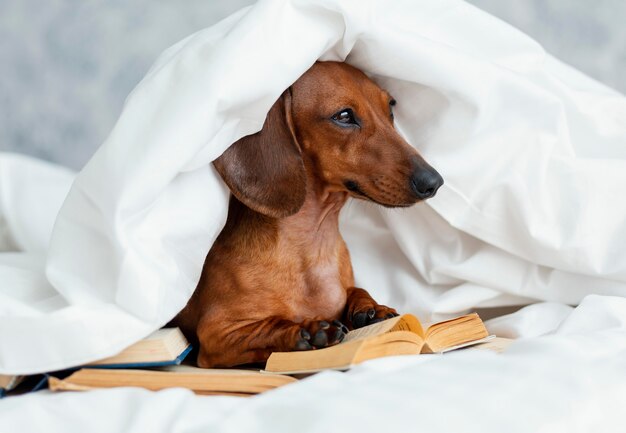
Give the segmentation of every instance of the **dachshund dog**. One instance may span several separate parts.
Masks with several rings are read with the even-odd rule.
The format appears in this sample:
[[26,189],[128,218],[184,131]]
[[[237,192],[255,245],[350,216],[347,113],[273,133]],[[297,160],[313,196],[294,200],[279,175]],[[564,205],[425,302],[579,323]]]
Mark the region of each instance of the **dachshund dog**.
[[181,328],[191,341],[199,345],[198,365],[202,367],[225,367],[266,361],[273,351],[310,350],[338,344],[348,331],[397,315],[394,309],[378,304],[365,290],[355,287],[349,251],[338,230],[339,213],[349,196],[389,207],[406,207],[433,196],[444,180],[394,129],[392,109],[396,101],[359,70],[344,63],[317,62],[285,91],[269,111],[261,131],[238,140],[213,163],[232,193],[226,224],[208,254],[198,286],[189,302],[172,323]]

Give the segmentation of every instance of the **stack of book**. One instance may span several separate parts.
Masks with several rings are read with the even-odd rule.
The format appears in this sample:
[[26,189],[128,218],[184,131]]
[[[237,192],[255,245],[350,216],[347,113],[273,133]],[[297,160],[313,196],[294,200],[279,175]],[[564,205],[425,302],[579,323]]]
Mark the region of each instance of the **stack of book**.
[[[157,390],[174,387],[187,388],[198,394],[244,396],[253,395],[297,381],[299,377],[328,369],[345,370],[364,361],[387,356],[443,353],[467,347],[501,352],[507,347],[511,340],[490,336],[478,314],[470,314],[434,324],[424,328],[415,316],[407,314],[386,320],[348,333],[342,343],[328,348],[305,351],[272,353],[263,370],[255,369],[203,369],[181,364],[192,348],[178,328],[165,328],[134,344],[117,355],[83,367],[77,370],[45,374],[50,391],[80,391],[104,388],[129,386]],[[16,376],[0,376],[0,392],[14,390],[23,378]],[[37,386],[41,387],[41,379]]]

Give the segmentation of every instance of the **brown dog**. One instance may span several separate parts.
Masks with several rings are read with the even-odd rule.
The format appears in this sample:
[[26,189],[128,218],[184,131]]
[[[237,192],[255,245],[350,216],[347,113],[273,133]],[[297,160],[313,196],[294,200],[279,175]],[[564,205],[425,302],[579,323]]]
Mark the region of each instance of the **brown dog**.
[[392,109],[395,101],[358,69],[342,63],[322,62],[314,65],[283,94],[270,110],[261,131],[235,143],[213,163],[232,193],[226,225],[209,252],[195,294],[174,321],[199,348],[198,365],[205,367],[229,366],[265,361],[272,351],[310,350],[341,342],[347,331],[396,315],[395,309],[377,304],[365,290],[355,287],[349,252],[338,230],[339,212],[349,196],[367,200],[389,207],[405,207],[433,196],[444,181],[394,129]]

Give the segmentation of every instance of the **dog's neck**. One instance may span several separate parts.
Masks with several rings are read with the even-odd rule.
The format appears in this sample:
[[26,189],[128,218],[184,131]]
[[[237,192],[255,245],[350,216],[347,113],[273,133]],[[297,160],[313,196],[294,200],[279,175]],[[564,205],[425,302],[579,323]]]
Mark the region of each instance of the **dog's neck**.
[[[228,219],[225,227],[220,236],[224,242],[245,240],[246,248],[241,250],[254,256],[260,250],[271,248],[288,249],[294,254],[320,258],[325,257],[330,258],[335,256],[334,252],[338,242],[341,238],[339,231],[339,214],[348,197],[348,192],[339,192],[331,190],[325,182],[313,174],[313,170],[306,169],[307,191],[304,203],[298,212],[290,216],[282,218],[273,218],[259,213],[249,208],[235,198],[231,197]],[[238,236],[234,234],[244,232],[245,236]]]
[[278,225],[280,234],[291,241],[307,245],[309,249],[313,250],[317,249],[334,248],[335,244],[340,236],[339,229],[339,214],[348,197],[348,192],[334,191],[321,179],[312,174],[313,170],[307,169],[307,194],[303,205],[297,213],[288,217],[279,220]]

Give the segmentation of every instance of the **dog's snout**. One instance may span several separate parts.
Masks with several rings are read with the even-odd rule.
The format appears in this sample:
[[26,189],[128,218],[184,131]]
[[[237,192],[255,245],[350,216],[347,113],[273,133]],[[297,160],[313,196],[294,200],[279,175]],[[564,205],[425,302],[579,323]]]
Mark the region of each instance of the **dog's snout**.
[[413,173],[410,179],[411,189],[417,198],[424,200],[433,197],[437,191],[444,183],[443,179],[439,173],[433,169],[426,169],[420,168]]

